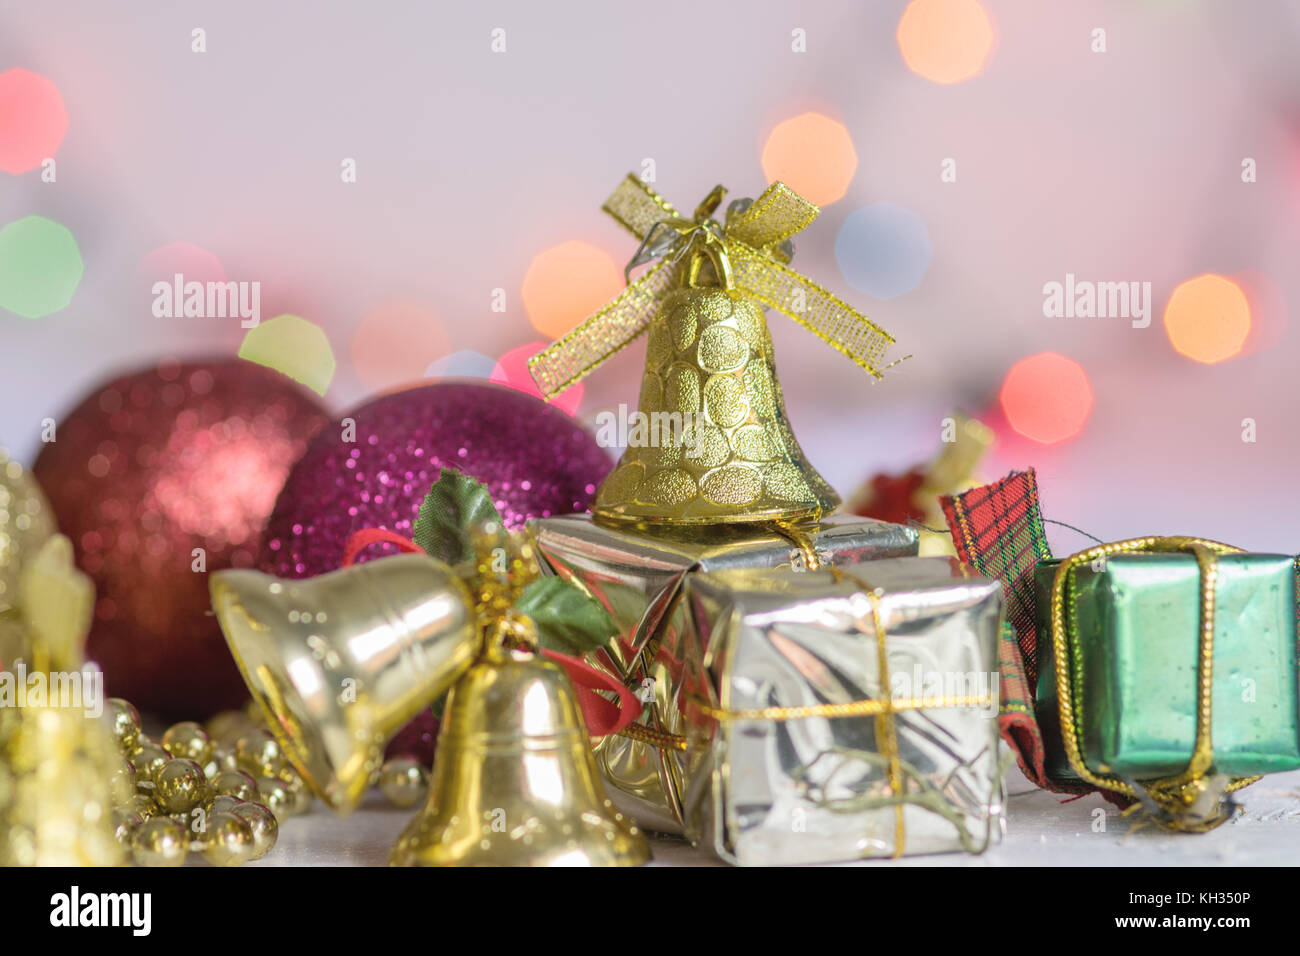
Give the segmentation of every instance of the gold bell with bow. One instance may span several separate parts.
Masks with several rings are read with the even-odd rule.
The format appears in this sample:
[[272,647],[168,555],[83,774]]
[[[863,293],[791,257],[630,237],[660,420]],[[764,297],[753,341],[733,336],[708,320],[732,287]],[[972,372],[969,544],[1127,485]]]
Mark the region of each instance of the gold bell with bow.
[[[651,854],[644,834],[610,802],[599,779],[586,724],[566,670],[541,655],[538,629],[530,617],[516,609],[527,586],[538,578],[539,562],[531,541],[508,537],[496,523],[486,523],[473,530],[475,611],[483,639],[476,662],[456,683],[447,699],[436,748],[428,802],[399,838],[389,858],[394,866],[635,866],[647,862]],[[511,554],[505,570],[496,556]]]
[[788,267],[793,250],[789,238],[812,222],[820,210],[782,183],[773,183],[757,200],[732,203],[722,224],[713,217],[726,192],[717,186],[688,220],[631,173],[602,207],[643,243],[627,269],[659,260],[608,305],[529,361],[530,371],[547,399],[565,390],[644,332],[649,332],[638,416],[652,440],[631,445],[598,490],[593,512],[602,520],[645,525],[815,521],[837,508],[840,498],[807,460],[788,424],[763,307],[783,312],[878,379],[878,365],[894,339],[840,299]]
[[[513,542],[497,520],[473,529],[469,556],[450,566],[405,541],[407,552],[302,581],[284,580],[247,570],[217,572],[211,579],[213,607],[244,678],[295,769],[332,810],[343,815],[353,809],[379,772],[384,746],[405,723],[451,688],[442,718],[428,805],[406,830],[390,855],[393,865],[637,865],[650,857],[645,837],[614,808],[601,789],[583,718],[565,670],[539,656],[537,632],[530,618],[514,609],[526,585],[537,578],[538,564],[531,544]],[[514,552],[504,568],[499,559]]]
[[290,762],[315,793],[335,812],[345,814],[355,808],[381,766],[385,745],[405,724],[440,697],[471,664],[479,647],[471,597],[450,567],[423,554],[405,554],[365,563],[306,580],[285,580],[251,570],[224,570],[211,575],[212,604],[236,662]]
[[482,654],[449,694],[438,740],[428,803],[401,835],[389,859],[396,866],[635,866],[649,861],[648,842],[633,823],[615,809],[601,785],[585,725],[565,670],[537,654],[536,634],[527,618],[512,616],[500,620],[487,637]]

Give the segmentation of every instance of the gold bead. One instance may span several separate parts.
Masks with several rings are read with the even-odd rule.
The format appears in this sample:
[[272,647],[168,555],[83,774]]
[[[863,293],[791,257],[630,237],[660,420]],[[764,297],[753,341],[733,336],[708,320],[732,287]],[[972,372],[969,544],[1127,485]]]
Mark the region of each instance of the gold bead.
[[230,748],[214,745],[209,759],[204,766],[204,770],[209,779],[213,779],[222,772],[239,770],[239,766],[233,744]]
[[236,748],[236,757],[239,768],[255,776],[275,776],[285,767],[286,763],[279,744],[269,730],[257,729],[240,738]]
[[259,802],[274,814],[278,822],[282,823],[292,815],[293,797],[285,783],[277,777],[264,776],[258,779]]
[[131,842],[133,859],[139,866],[178,866],[183,864],[188,853],[189,843],[187,835],[175,821],[168,817],[163,816],[149,819],[135,829]]
[[132,809],[121,809],[114,812],[114,835],[118,842],[128,847],[136,829],[145,823],[146,817],[142,814]]
[[110,698],[107,702],[110,727],[119,748],[125,753],[130,753],[135,748],[141,732],[140,716],[135,707],[123,698]]
[[278,835],[278,822],[274,814],[266,807],[258,803],[246,802],[239,805],[233,812],[247,823],[253,835],[254,847],[251,859],[256,860],[265,856],[275,845]]
[[123,755],[118,764],[114,766],[110,783],[111,794],[116,807],[124,807],[130,803],[137,792],[137,776],[135,768],[131,761]]
[[217,774],[212,781],[212,787],[217,794],[231,795],[242,801],[248,801],[255,800],[258,795],[258,787],[257,780],[248,773],[238,770],[228,770]]
[[310,810],[313,800],[313,794],[301,777],[291,770],[282,771],[278,776],[280,780],[284,783],[291,796],[290,815],[297,816],[305,813]]
[[250,826],[245,820],[233,813],[216,813],[208,818],[203,850],[205,858],[214,866],[237,866],[251,859],[255,850],[255,840]]
[[166,751],[158,744],[151,742],[146,742],[139,745],[131,757],[131,761],[136,772],[136,780],[137,788],[143,792],[152,794],[156,781],[157,775],[170,758]]
[[428,790],[428,773],[420,763],[410,757],[398,757],[385,762],[380,773],[379,785],[382,792],[392,805],[402,808],[408,808],[416,805],[426,798]]
[[205,730],[214,745],[226,749],[233,750],[238,740],[255,727],[242,711],[229,710],[218,713],[207,721]]
[[140,792],[134,795],[127,809],[138,814],[147,819],[155,813],[157,808],[151,792]]
[[209,761],[212,750],[212,743],[203,728],[197,722],[187,721],[175,724],[168,728],[162,739],[162,745],[172,757],[181,757],[190,759],[202,765]]
[[222,812],[232,812],[238,807],[242,805],[245,801],[237,797],[227,794],[219,794],[214,796],[207,809],[210,814]]
[[161,809],[169,813],[186,812],[205,802],[209,786],[201,768],[195,761],[184,758],[175,758],[167,762],[157,774],[155,785],[155,799]]
[[197,806],[191,810],[167,814],[181,829],[186,839],[190,841],[191,849],[195,842],[202,842],[206,828],[208,815],[202,807]]

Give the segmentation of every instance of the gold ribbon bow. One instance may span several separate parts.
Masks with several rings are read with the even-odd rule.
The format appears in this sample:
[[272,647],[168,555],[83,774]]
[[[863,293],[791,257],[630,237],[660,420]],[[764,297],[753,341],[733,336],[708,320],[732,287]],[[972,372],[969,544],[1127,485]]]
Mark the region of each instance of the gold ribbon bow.
[[[715,187],[689,220],[634,175],[630,173],[601,207],[643,243],[627,270],[656,258],[660,260],[607,305],[529,361],[530,372],[547,400],[564,391],[646,331],[662,300],[675,284],[678,263],[687,255],[699,251],[712,261],[719,282],[787,315],[876,378],[882,377],[877,366],[895,339],[846,303],[788,266],[790,237],[809,226],[820,210],[781,182],[772,183],[752,205],[729,212],[723,225],[711,217],[727,191],[721,186]],[[698,269],[702,257],[690,255],[691,269]]]

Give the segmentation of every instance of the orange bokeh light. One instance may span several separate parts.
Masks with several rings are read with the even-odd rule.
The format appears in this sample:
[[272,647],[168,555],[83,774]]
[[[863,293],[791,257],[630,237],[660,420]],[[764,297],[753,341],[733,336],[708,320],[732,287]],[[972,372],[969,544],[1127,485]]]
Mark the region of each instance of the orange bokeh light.
[[1088,377],[1080,365],[1071,359],[1053,352],[1044,352],[1020,360],[1007,373],[1000,394],[1001,405],[1011,427],[1021,435],[1044,444],[1052,444],[1072,437],[1080,431],[1090,414],[1094,400]]
[[772,130],[762,151],[761,164],[768,183],[780,180],[814,204],[823,206],[844,197],[856,171],[857,155],[847,129],[843,124],[819,113],[808,112],[783,121]]
[[362,318],[351,341],[351,356],[355,372],[362,383],[373,389],[381,389],[422,379],[428,366],[450,350],[445,328],[431,312],[408,303],[391,303],[376,308]]
[[1166,306],[1163,320],[1169,340],[1177,352],[1198,362],[1211,364],[1223,361],[1239,353],[1250,332],[1252,319],[1250,306],[1244,291],[1234,282],[1217,274],[1205,274],[1185,281],[1175,288]]
[[937,84],[955,84],[971,78],[981,71],[992,49],[994,37],[993,27],[986,12],[978,0],[911,0],[899,22],[896,37],[904,62],[916,74]]
[[534,328],[541,333],[558,339],[621,292],[625,286],[622,272],[610,255],[603,250],[581,241],[568,241],[539,253],[532,261],[524,277],[521,293],[525,310]]

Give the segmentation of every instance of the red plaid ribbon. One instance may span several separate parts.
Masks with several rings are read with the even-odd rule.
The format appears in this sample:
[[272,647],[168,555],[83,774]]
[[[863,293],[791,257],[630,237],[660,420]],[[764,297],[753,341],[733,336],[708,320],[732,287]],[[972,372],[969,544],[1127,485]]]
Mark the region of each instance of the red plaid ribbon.
[[958,557],[986,577],[1003,581],[1007,621],[1015,628],[1024,674],[1031,688],[1037,677],[1037,658],[1033,569],[1038,562],[1051,557],[1041,517],[1035,473],[1031,470],[1013,473],[1001,480],[954,496],[945,496],[940,499]]
[[1031,470],[1012,473],[1002,480],[953,496],[945,496],[940,499],[958,557],[983,575],[1002,581],[1007,618],[999,645],[999,673],[1001,696],[999,723],[1001,735],[1014,752],[1023,774],[1041,788],[1060,793],[1083,794],[1096,789],[1084,784],[1065,784],[1049,780],[1044,770],[1044,741],[1034,713],[1034,692],[1037,676],[1037,643],[1033,571],[1037,562],[1051,557],[1041,517],[1035,473]]

